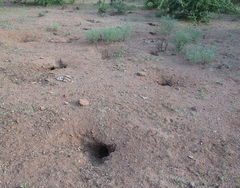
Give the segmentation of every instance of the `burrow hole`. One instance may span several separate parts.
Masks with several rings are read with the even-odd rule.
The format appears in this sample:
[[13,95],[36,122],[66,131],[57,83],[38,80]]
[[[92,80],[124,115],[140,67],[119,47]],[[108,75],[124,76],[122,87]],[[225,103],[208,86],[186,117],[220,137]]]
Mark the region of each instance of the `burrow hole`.
[[107,160],[107,158],[111,153],[115,151],[116,145],[110,144],[106,144],[94,141],[96,142],[89,144],[88,145],[88,151],[90,155],[90,158],[92,161],[93,162],[100,164],[106,160]]

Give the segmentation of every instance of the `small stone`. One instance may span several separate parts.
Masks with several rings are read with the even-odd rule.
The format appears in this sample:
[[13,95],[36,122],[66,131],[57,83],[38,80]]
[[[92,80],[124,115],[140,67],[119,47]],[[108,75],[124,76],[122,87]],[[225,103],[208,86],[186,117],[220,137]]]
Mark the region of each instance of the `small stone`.
[[61,118],[62,121],[65,121],[65,118]]
[[192,112],[193,111],[197,111],[197,108],[195,107],[191,107]]
[[45,109],[45,107],[41,106],[40,109],[42,111],[46,110]]
[[180,88],[178,87],[174,88],[177,90],[180,90]]
[[45,59],[42,57],[40,57],[40,59]]
[[195,182],[190,182],[190,187],[193,187],[191,188],[195,187]]
[[146,73],[144,72],[137,72],[137,75],[140,76],[146,76]]
[[68,105],[69,103],[70,102],[65,102],[64,105]]
[[193,159],[193,156],[187,156],[191,159]]
[[79,99],[79,104],[82,106],[88,106],[89,105],[89,101],[85,99]]
[[216,130],[211,131],[215,133],[216,133]]

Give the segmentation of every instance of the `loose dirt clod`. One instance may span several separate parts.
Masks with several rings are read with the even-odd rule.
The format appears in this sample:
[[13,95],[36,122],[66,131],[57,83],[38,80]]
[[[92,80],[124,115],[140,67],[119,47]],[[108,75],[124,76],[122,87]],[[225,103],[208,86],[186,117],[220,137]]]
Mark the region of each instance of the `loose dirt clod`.
[[89,101],[85,99],[79,99],[79,104],[82,106],[88,106],[89,105]]

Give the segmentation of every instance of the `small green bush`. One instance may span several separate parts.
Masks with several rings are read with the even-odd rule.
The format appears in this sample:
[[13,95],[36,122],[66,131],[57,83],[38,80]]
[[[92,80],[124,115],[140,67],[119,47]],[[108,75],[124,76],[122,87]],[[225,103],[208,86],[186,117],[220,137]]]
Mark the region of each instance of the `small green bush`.
[[128,23],[127,25],[123,25],[121,28],[115,27],[109,26],[111,27],[106,28],[101,31],[97,29],[93,29],[90,31],[84,31],[84,33],[89,40],[94,43],[102,40],[103,41],[109,43],[119,41],[123,41],[128,38],[129,38],[131,34],[132,28]]
[[216,49],[216,46],[211,46],[205,45],[207,46],[203,46],[200,44],[196,44],[198,45],[190,45],[186,50],[187,57],[190,62],[194,64],[199,62],[208,63],[212,61],[214,57]]
[[97,12],[102,13],[106,13],[106,11],[110,8],[110,4],[106,4],[105,1],[106,0],[103,0],[103,2],[99,0],[98,2],[99,6],[99,11]]
[[202,47],[199,45],[190,45],[186,50],[187,57],[190,62],[194,64],[197,63],[199,63],[201,60],[201,51]]
[[136,9],[136,6],[132,5],[131,6],[127,4],[120,1],[116,2],[113,1],[112,3],[112,7],[116,9],[117,9],[117,10],[119,14],[123,14],[128,10],[132,10]]
[[113,28],[111,25],[110,27],[103,29],[102,33],[102,37],[103,41],[108,42],[114,42],[118,40],[120,35],[121,35],[121,32],[119,28]]
[[207,63],[213,60],[215,52],[217,48],[216,46],[211,46],[205,45],[207,46],[203,47],[202,52],[202,58],[204,63]]
[[146,0],[144,3],[144,7],[146,7],[148,9],[155,9],[159,7],[160,5],[160,1],[158,0]]
[[188,32],[190,37],[191,37],[191,39],[193,42],[198,41],[202,39],[205,33],[204,31],[196,29],[190,28],[188,28]]
[[162,20],[162,33],[168,35],[170,35],[174,29],[176,24],[176,21],[168,16],[166,17],[162,17],[161,22]]
[[189,44],[187,43],[191,42],[191,40],[187,34],[184,30],[181,30],[177,31],[175,35],[172,35],[170,41],[171,39],[171,41],[175,46],[175,52],[179,52],[182,51],[186,44]]
[[176,16],[180,18],[180,17],[192,19],[195,21],[205,21],[203,22],[209,21],[208,14],[211,12],[216,12],[220,14],[222,12],[235,12],[237,11],[233,4],[231,0],[176,0],[158,0],[160,1],[154,0],[146,0],[145,3],[149,4],[149,2],[150,2],[156,6],[153,6],[153,8],[157,7],[158,8],[163,12],[167,10],[169,14],[170,13],[176,13]]
[[44,13],[40,12],[39,14],[38,12],[38,17],[42,17],[46,15],[46,13]]
[[124,41],[126,39],[130,37],[132,30],[132,29],[131,25],[127,24],[125,25],[123,25],[121,29],[122,40]]
[[59,28],[59,24],[55,22],[54,22],[52,26],[52,30],[55,31],[57,31]]
[[89,40],[93,43],[94,43],[100,40],[101,38],[101,31],[97,29],[92,28],[91,31],[87,32],[88,31],[84,31],[84,33]]

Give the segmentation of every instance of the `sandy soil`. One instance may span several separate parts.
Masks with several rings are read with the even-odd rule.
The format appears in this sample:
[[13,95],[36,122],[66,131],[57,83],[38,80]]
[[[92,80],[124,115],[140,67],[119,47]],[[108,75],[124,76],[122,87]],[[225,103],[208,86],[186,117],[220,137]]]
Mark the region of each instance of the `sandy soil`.
[[[156,42],[161,36],[161,22],[152,11],[135,10],[123,15],[114,16],[97,14],[97,9],[90,10],[77,3],[69,6],[64,10],[59,6],[41,7],[25,6],[4,1],[4,6],[0,6],[1,21],[0,26],[0,187],[77,187],[132,187],[136,188],[145,187],[207,187],[240,188],[240,20],[238,15],[224,15],[219,19],[217,15],[212,15],[211,23],[197,26],[205,32],[205,36],[200,43],[218,46],[212,63],[192,65],[187,59],[185,53],[174,54],[174,45],[170,44],[165,52],[156,53]],[[82,31],[94,28],[102,29],[111,26],[120,26],[128,21],[133,27],[131,38],[124,42],[108,44],[100,43],[96,46],[88,41]],[[46,8],[50,11],[45,16],[39,17],[39,12],[45,12]],[[79,99],[85,99],[90,103],[81,105]],[[187,26],[192,23],[180,21],[180,24]],[[59,29],[53,30],[54,23],[59,24]],[[147,23],[154,23],[158,26],[151,26]],[[137,72],[144,72],[141,77]],[[75,9],[80,6],[80,10]]]

